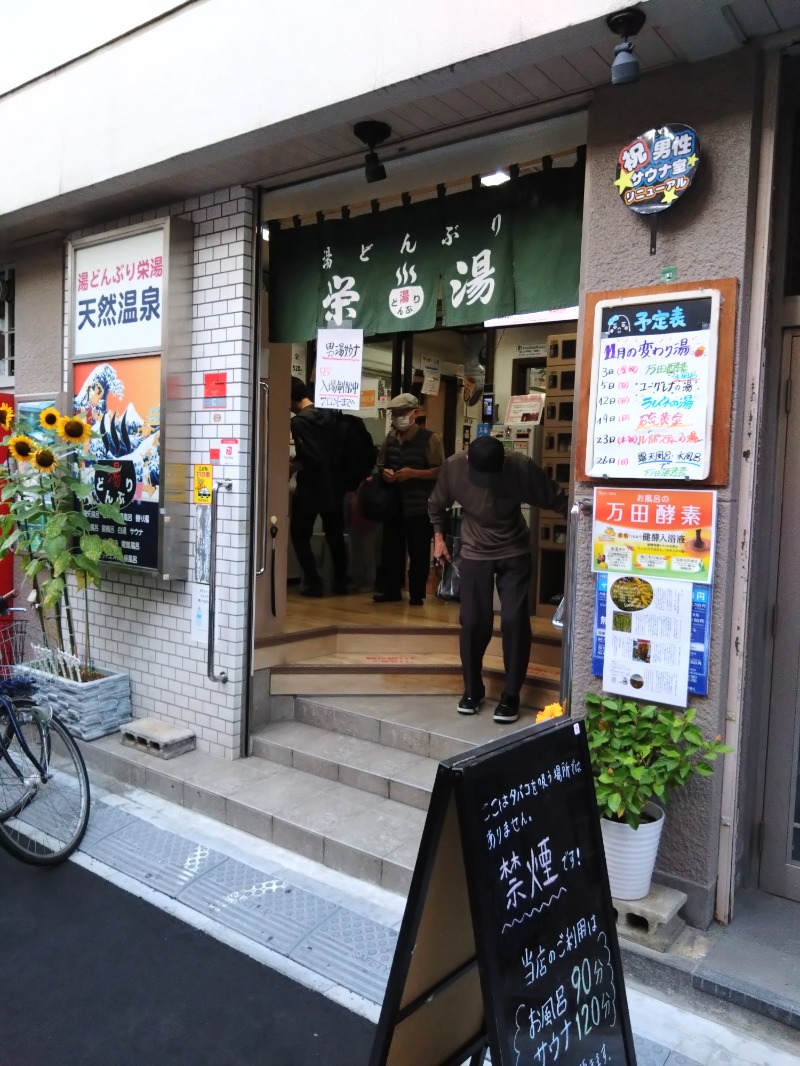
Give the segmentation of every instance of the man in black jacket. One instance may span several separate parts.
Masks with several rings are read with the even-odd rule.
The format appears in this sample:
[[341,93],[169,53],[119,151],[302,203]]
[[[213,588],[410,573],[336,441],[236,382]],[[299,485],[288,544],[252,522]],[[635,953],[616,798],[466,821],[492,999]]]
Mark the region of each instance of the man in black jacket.
[[291,511],[290,535],[297,558],[304,575],[304,585],[301,589],[301,595],[319,597],[323,595],[323,587],[310,544],[317,516],[321,516],[325,537],[331,553],[334,575],[333,594],[345,594],[347,590],[347,553],[344,537],[344,493],[338,486],[334,462],[336,447],[334,420],[330,412],[317,409],[311,401],[306,385],[300,378],[291,377],[291,431],[296,453],[296,489],[293,495]]
[[486,696],[482,678],[483,657],[491,639],[494,625],[493,600],[495,578],[500,601],[505,681],[503,693],[494,713],[495,722],[510,723],[519,718],[520,692],[527,673],[532,641],[528,592],[532,570],[529,530],[520,507],[524,503],[567,515],[568,500],[564,492],[529,456],[514,452],[506,453],[500,440],[489,436],[475,438],[468,450],[451,456],[445,463],[429,501],[429,514],[434,527],[434,558],[450,560],[444,536],[447,510],[457,501],[462,511],[460,579],[460,649],[465,689],[457,708],[460,714],[476,714]]

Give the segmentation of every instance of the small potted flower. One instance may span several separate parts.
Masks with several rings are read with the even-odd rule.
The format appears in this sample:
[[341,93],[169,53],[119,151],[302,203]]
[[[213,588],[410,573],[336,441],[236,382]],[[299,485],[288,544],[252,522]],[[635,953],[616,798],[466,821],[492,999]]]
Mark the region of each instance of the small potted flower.
[[[63,415],[52,405],[39,412],[39,425],[25,433],[16,426],[12,407],[0,403],[0,437],[7,437],[8,456],[0,496],[5,512],[0,517],[0,560],[12,552],[19,561],[24,578],[32,583],[31,599],[41,624],[41,637],[30,644],[34,661],[27,665],[43,697],[49,699],[75,734],[88,740],[112,731],[131,717],[129,675],[107,672],[94,663],[91,651],[89,588],[102,586],[101,559],[122,561],[122,552],[116,541],[92,532],[88,510],[108,521],[123,524],[118,505],[93,501],[93,485],[80,477],[76,461],[94,432],[79,415]],[[71,601],[72,591],[84,594],[82,634],[77,634]]]
[[589,693],[585,698],[587,713],[586,726],[612,897],[624,900],[640,899],[648,895],[665,815],[663,807],[671,791],[686,784],[694,774],[710,778],[714,772],[713,763],[718,756],[734,750],[721,742],[721,736],[708,741],[695,723],[696,709],[681,710],[655,705],[642,705],[627,698]]

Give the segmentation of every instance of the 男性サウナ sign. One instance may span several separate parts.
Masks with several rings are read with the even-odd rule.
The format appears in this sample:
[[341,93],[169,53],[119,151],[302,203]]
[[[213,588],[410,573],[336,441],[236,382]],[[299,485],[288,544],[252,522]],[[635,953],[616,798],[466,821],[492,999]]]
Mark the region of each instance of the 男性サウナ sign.
[[700,144],[698,134],[691,128],[682,124],[671,124],[648,130],[623,147],[619,154],[614,184],[624,204],[637,213],[650,214],[668,209],[684,195],[694,180],[700,161]]
[[590,395],[586,435],[586,476],[593,477],[634,479],[703,480],[709,476],[713,424],[720,299],[718,290],[691,290],[679,292],[598,301],[595,308]]

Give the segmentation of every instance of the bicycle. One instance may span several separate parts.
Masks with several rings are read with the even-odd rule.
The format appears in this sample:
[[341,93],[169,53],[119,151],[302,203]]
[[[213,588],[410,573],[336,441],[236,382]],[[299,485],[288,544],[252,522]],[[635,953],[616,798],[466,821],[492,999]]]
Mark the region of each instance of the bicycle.
[[66,860],[79,845],[86,831],[90,809],[89,779],[83,758],[74,739],[49,706],[37,699],[34,682],[25,674],[23,662],[28,619],[14,618],[13,613],[24,613],[24,609],[8,607],[15,594],[13,590],[0,598],[0,847],[24,862],[40,866],[52,866]]

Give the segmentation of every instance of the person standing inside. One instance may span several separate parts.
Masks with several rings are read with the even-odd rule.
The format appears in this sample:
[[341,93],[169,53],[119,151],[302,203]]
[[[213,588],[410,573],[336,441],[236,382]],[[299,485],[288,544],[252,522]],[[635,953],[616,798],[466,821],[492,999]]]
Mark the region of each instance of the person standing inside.
[[293,494],[290,523],[290,537],[305,580],[300,595],[319,597],[323,596],[323,585],[310,544],[317,516],[321,516],[324,535],[331,553],[333,568],[333,593],[341,596],[347,592],[347,553],[344,537],[344,492],[339,488],[334,465],[336,450],[335,426],[332,413],[315,408],[310,398],[307,386],[300,378],[291,377],[291,432],[295,447],[296,488]]
[[383,542],[381,564],[380,591],[373,598],[376,603],[397,602],[402,599],[401,591],[404,581],[407,555],[409,604],[413,606],[423,606],[430,565],[431,526],[428,514],[428,501],[444,460],[444,449],[440,437],[430,430],[417,426],[418,399],[411,393],[401,393],[387,404],[392,424],[379,454],[378,465],[383,481],[397,487],[398,505],[396,514],[383,521]]
[[483,658],[492,636],[494,623],[493,596],[496,579],[500,605],[505,687],[493,716],[497,723],[512,723],[519,718],[520,692],[527,673],[532,642],[529,601],[529,588],[532,570],[530,532],[520,506],[527,504],[567,515],[568,498],[561,488],[527,455],[516,452],[506,453],[500,440],[490,436],[477,437],[466,450],[447,459],[429,502],[429,511],[434,530],[434,558],[451,560],[444,537],[448,510],[457,502],[462,510],[460,579],[460,650],[465,691],[457,705],[458,712],[467,716],[478,712],[486,694],[482,678]]

